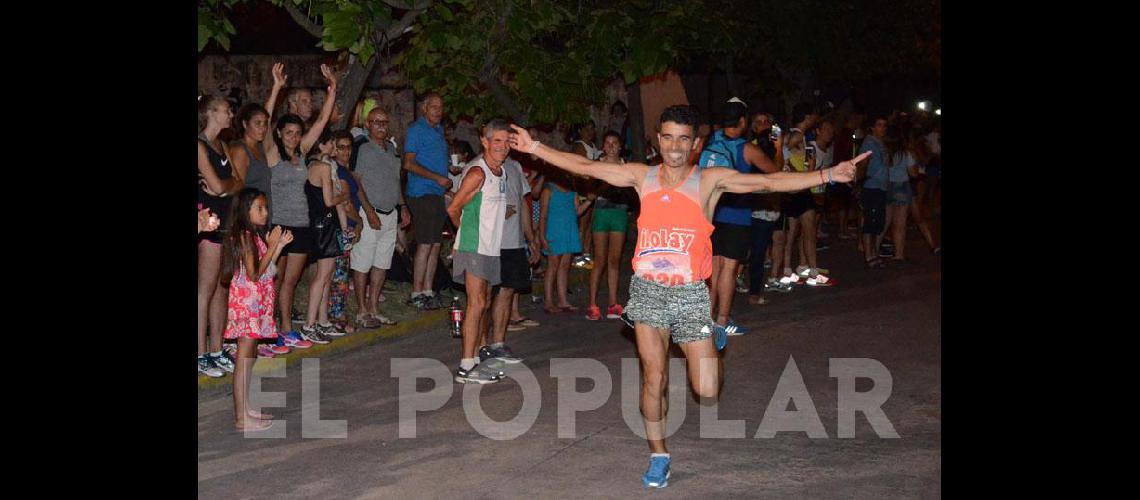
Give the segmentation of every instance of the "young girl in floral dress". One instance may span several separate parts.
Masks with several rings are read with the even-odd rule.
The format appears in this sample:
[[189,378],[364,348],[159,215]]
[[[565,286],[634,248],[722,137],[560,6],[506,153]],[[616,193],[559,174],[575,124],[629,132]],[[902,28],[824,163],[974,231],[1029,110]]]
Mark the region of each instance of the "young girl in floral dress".
[[273,315],[275,296],[273,281],[276,270],[275,263],[283,248],[294,239],[291,232],[278,226],[266,234],[268,218],[267,198],[263,192],[247,187],[234,198],[230,218],[233,222],[225,236],[224,243],[222,276],[223,286],[229,287],[228,312],[224,338],[238,340],[238,357],[234,374],[233,391],[235,414],[235,424],[238,430],[261,431],[271,427],[271,416],[248,409],[248,391],[251,371],[257,356],[258,340],[277,338],[277,329]]

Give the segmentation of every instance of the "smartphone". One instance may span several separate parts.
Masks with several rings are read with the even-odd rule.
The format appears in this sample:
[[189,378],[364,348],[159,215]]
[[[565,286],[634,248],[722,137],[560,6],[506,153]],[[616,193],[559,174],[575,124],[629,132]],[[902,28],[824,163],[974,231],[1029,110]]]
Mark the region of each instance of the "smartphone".
[[770,140],[774,142],[778,140],[780,136],[782,131],[778,124],[773,123],[771,127],[770,136]]
[[815,154],[815,147],[812,145],[806,145],[805,148],[805,165],[810,164],[811,161]]

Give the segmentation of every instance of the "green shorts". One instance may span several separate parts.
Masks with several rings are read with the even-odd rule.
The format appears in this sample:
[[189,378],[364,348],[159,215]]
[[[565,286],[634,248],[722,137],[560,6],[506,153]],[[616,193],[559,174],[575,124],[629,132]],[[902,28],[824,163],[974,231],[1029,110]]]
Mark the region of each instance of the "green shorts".
[[627,231],[629,218],[628,213],[625,209],[613,208],[599,208],[594,210],[594,216],[592,226],[592,232],[616,232],[624,234]]

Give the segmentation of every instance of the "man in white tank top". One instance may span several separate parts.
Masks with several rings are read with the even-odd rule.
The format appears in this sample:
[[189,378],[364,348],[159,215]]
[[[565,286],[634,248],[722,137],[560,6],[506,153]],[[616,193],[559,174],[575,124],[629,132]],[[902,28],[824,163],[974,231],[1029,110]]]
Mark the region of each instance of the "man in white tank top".
[[485,125],[480,139],[484,153],[467,164],[458,190],[447,208],[448,216],[457,228],[452,271],[454,280],[465,285],[467,296],[467,304],[462,329],[463,342],[460,365],[455,376],[455,382],[485,384],[501,381],[503,361],[497,358],[490,358],[481,363],[476,351],[477,346],[489,325],[490,287],[501,282],[500,254],[504,222],[506,217],[506,172],[503,167],[509,151],[509,123],[502,119],[495,119]]

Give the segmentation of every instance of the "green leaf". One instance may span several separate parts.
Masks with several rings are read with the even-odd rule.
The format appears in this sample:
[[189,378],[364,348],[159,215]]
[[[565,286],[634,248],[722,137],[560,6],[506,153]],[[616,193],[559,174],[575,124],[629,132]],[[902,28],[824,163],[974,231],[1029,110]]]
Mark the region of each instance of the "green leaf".
[[359,55],[362,63],[366,65],[368,63],[375,53],[375,49],[374,45],[370,43],[366,43],[362,48]]
[[206,26],[199,24],[198,27],[198,52],[201,52],[209,41],[210,37],[210,30]]
[[343,23],[336,25],[330,27],[326,25],[326,32],[329,33],[331,41],[339,48],[343,48],[348,46],[362,37],[361,27],[351,20],[347,23]]
[[229,37],[224,33],[218,33],[215,38],[221,45],[225,51],[230,51]]
[[638,75],[632,71],[623,71],[622,75],[623,75],[625,83],[628,85],[633,83],[638,80]]
[[392,20],[391,10],[385,7],[374,10],[369,10],[368,17],[373,20],[380,20],[380,26],[387,26]]
[[455,18],[450,9],[442,4],[437,4],[435,9],[437,13],[444,21],[449,22],[453,22]]
[[232,24],[228,19],[223,19],[223,23],[225,31],[230,34],[237,34],[236,30]]

